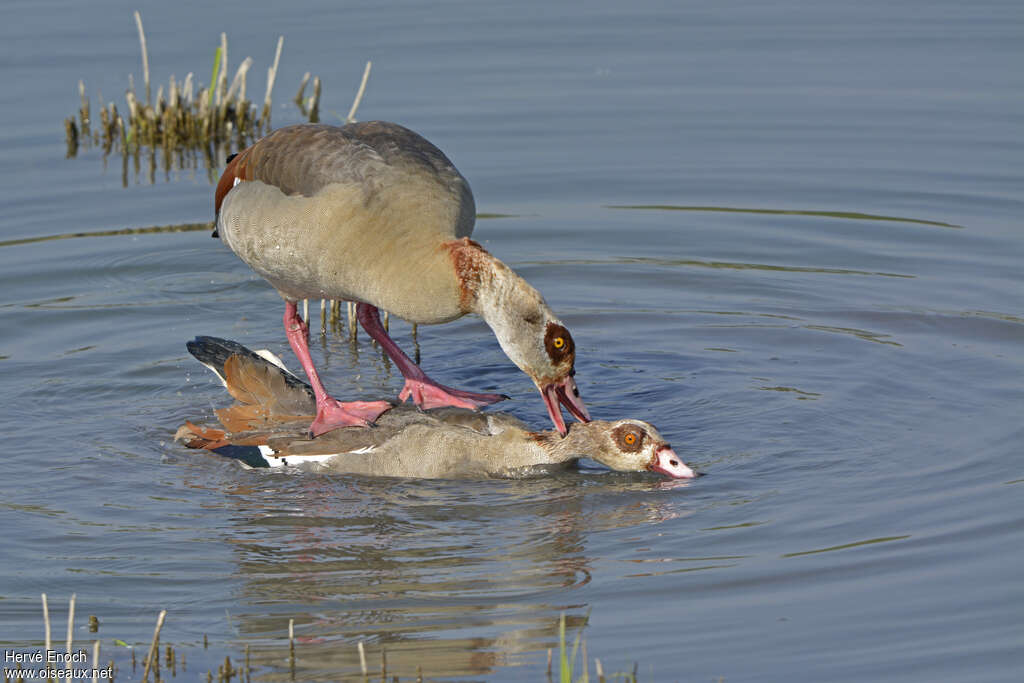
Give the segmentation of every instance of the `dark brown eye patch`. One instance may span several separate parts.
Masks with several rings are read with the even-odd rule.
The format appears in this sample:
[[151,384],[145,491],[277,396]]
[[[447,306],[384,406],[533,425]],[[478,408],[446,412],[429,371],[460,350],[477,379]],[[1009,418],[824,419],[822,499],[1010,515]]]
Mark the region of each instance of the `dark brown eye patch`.
[[560,364],[566,360],[574,361],[575,346],[571,335],[565,327],[556,323],[548,323],[545,336],[545,348],[549,357],[555,365]]
[[616,427],[612,432],[612,436],[619,449],[625,452],[637,452],[641,450],[646,434],[643,429],[631,424],[626,424]]

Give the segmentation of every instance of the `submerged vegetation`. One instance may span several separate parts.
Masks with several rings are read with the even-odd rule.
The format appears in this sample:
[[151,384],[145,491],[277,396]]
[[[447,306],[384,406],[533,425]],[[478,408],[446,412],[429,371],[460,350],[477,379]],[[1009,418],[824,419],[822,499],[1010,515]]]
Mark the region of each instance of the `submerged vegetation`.
[[[166,90],[162,84],[152,93],[147,44],[141,16],[137,10],[134,15],[140,43],[143,77],[142,91],[137,93],[134,78],[130,76],[122,111],[113,101],[104,104],[101,96],[95,116],[82,79],[78,85],[80,104],[78,113],[64,120],[68,157],[76,157],[80,149],[99,147],[105,161],[112,153],[122,156],[122,183],[127,186],[129,163],[133,165],[136,177],[142,172],[143,160],[147,164],[150,183],[154,182],[158,166],[168,173],[173,169],[197,169],[202,164],[212,182],[230,150],[243,148],[271,130],[272,97],[284,42],[283,36],[278,38],[272,64],[268,67],[264,95],[261,104],[248,100],[247,78],[254,61],[249,56],[242,60],[229,82],[228,41],[224,32],[214,53],[209,86],[203,86],[190,71],[181,83],[171,74]],[[306,72],[294,100],[303,116],[314,123],[320,119],[321,79]],[[357,99],[349,116],[353,116],[366,84],[370,67],[367,63]],[[311,95],[305,95],[312,79]]]

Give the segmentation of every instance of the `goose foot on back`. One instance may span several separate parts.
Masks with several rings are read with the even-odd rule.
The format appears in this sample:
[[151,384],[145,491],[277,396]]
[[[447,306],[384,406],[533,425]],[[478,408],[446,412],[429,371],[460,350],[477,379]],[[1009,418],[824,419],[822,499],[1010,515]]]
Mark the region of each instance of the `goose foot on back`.
[[287,337],[294,352],[298,358],[309,379],[315,395],[317,412],[314,420],[310,427],[310,432],[314,437],[339,428],[349,426],[366,426],[391,407],[386,401],[356,402],[342,403],[331,397],[326,391],[313,364],[308,345],[308,327],[298,314],[296,302],[286,301],[284,324]]
[[404,401],[411,397],[415,404],[424,409],[429,409],[449,406],[474,410],[508,399],[508,395],[488,393],[476,393],[452,388],[441,384],[428,377],[419,366],[412,361],[390,337],[381,324],[377,307],[360,302],[357,306],[357,318],[370,336],[377,341],[396,365],[405,379],[405,384],[399,395],[399,400]]

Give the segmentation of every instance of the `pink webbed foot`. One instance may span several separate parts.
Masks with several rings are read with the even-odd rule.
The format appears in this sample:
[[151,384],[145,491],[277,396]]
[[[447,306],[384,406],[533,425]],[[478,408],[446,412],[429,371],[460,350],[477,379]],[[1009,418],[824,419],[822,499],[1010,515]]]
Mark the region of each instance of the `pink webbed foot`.
[[311,434],[316,437],[339,428],[350,426],[367,426],[383,413],[392,407],[390,403],[383,401],[360,401],[343,403],[327,396],[322,402],[318,402],[318,408],[316,417],[310,427]]
[[439,384],[429,379],[406,379],[403,389],[399,395],[399,400],[404,401],[411,397],[415,404],[424,409],[428,409],[449,406],[475,410],[510,398],[503,394],[496,394],[474,393],[456,389]]

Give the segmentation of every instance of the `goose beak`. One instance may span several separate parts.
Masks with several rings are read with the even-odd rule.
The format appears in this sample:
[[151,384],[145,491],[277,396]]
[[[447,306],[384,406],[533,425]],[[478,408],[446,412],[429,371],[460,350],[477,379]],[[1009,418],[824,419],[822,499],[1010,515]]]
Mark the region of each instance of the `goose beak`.
[[591,418],[580,396],[579,391],[574,379],[570,374],[563,379],[551,383],[539,388],[550,417],[560,435],[564,437],[568,431],[562,416],[560,404],[565,406],[572,415],[582,422],[589,422]]
[[648,466],[649,470],[663,474],[674,479],[688,479],[695,478],[699,475],[686,465],[669,446],[665,445],[657,449]]

